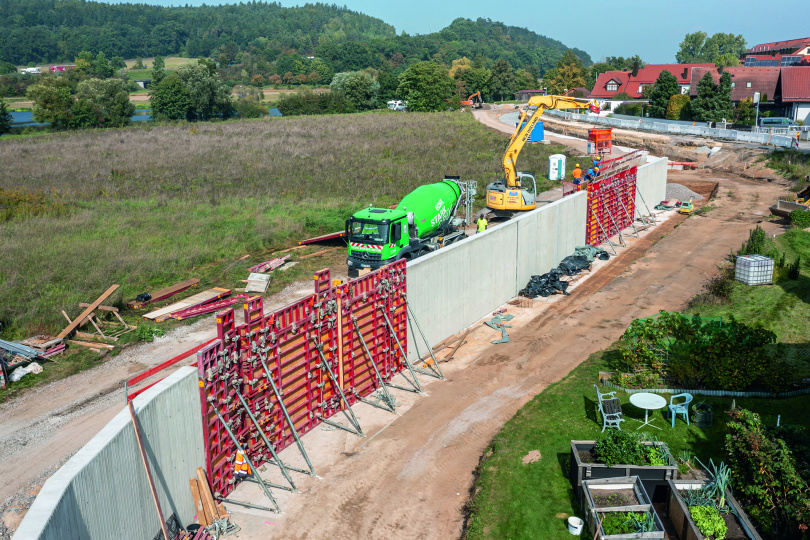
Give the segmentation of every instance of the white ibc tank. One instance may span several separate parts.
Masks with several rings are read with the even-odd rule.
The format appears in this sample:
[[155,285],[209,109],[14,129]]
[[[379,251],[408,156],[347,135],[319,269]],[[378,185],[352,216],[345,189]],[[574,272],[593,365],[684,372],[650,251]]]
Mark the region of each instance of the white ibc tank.
[[557,154],[549,156],[549,180],[556,180],[560,181],[564,179],[566,168],[566,156],[562,154]]

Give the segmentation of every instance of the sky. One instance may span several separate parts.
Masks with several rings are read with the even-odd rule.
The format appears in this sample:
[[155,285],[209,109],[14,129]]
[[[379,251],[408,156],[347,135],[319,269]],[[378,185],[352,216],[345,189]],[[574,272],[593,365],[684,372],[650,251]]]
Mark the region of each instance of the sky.
[[[510,5],[490,0],[414,0],[394,2],[387,0],[332,0],[337,4],[362,13],[379,18],[396,28],[397,33],[425,34],[442,30],[458,17],[471,19],[486,18],[513,26],[523,27],[589,53],[594,61],[610,56],[632,56],[638,53],[647,63],[673,63],[680,43],[686,34],[702,30],[710,35],[719,32],[742,34],[749,45],[810,36],[806,10],[800,16],[802,1],[788,0],[683,0],[676,2],[669,0],[648,0],[644,2],[621,0],[601,1],[587,0],[569,1],[529,0],[514,4],[515,9],[506,9]],[[160,5],[200,5],[204,0],[128,0]],[[282,6],[303,5],[303,1],[279,0]],[[208,5],[235,3],[235,1],[207,0]]]

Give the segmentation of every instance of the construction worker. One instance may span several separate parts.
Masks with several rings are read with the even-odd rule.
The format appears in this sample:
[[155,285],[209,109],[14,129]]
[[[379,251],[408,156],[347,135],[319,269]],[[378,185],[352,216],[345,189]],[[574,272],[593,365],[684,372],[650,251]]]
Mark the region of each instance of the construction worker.
[[603,154],[600,154],[592,158],[593,164],[596,167],[601,166],[601,165],[603,158]]
[[574,179],[574,184],[577,185],[580,183],[583,173],[582,169],[580,168],[580,164],[576,163],[574,170],[572,171],[572,175]]
[[482,214],[477,221],[477,233],[480,233],[485,231],[487,227],[488,223],[483,214]]
[[250,474],[250,468],[245,457],[241,451],[237,451],[235,460],[234,465],[234,469],[235,475],[239,478],[244,478]]
[[597,177],[601,175],[600,168],[599,166],[595,166],[594,169],[594,176]]
[[587,170],[585,174],[585,178],[584,178],[586,182],[590,181],[594,179],[596,174],[594,167],[592,167]]
[[795,137],[795,149],[799,150],[799,141],[800,133],[801,132],[797,131]]

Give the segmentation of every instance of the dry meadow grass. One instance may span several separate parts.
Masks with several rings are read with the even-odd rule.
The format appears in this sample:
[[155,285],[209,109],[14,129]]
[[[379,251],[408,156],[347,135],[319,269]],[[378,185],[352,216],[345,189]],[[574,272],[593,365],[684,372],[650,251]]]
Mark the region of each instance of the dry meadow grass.
[[[59,208],[59,215],[49,215],[47,207],[35,214],[21,213],[0,225],[0,332],[7,338],[59,330],[63,325],[60,309],[75,312],[78,302],[89,302],[112,283],[121,284],[118,302],[190,277],[200,277],[202,286],[241,287],[248,266],[260,261],[271,250],[291,245],[295,240],[340,229],[350,214],[365,205],[391,205],[416,186],[440,180],[446,173],[477,180],[481,188],[497,174],[506,139],[476,123],[468,113],[419,114],[373,113],[357,115],[284,118],[82,131],[0,141],[0,189],[41,192]],[[547,155],[561,151],[560,147],[531,145],[521,157],[521,170],[547,171]],[[254,257],[236,262],[246,252]]]

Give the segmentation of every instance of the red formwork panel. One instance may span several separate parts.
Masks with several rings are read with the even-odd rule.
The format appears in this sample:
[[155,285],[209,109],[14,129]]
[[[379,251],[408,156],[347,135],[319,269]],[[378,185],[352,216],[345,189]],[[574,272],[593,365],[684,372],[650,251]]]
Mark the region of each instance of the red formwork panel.
[[635,208],[637,166],[621,170],[598,181],[590,183],[587,188],[587,206],[586,241],[589,245],[597,246],[607,241],[611,237],[632,224]]
[[[198,352],[198,358],[208,476],[214,491],[224,498],[234,489],[233,465],[236,447],[214,412],[215,406],[257,467],[271,458],[261,436],[239,400],[236,390],[240,392],[268,440],[280,451],[295,441],[261,360],[265,362],[298,435],[303,435],[344,408],[338,385],[350,404],[376,390],[380,384],[351,320],[355,318],[383,379],[387,381],[405,366],[400,350],[382,315],[386,313],[407,354],[407,324],[405,276],[405,261],[401,261],[343,285],[332,285],[329,270],[318,271],[314,277],[314,294],[265,316],[261,296],[251,297],[243,304],[245,324],[235,326],[233,308],[217,313],[217,340]],[[323,365],[324,358],[337,380],[337,386]]]

